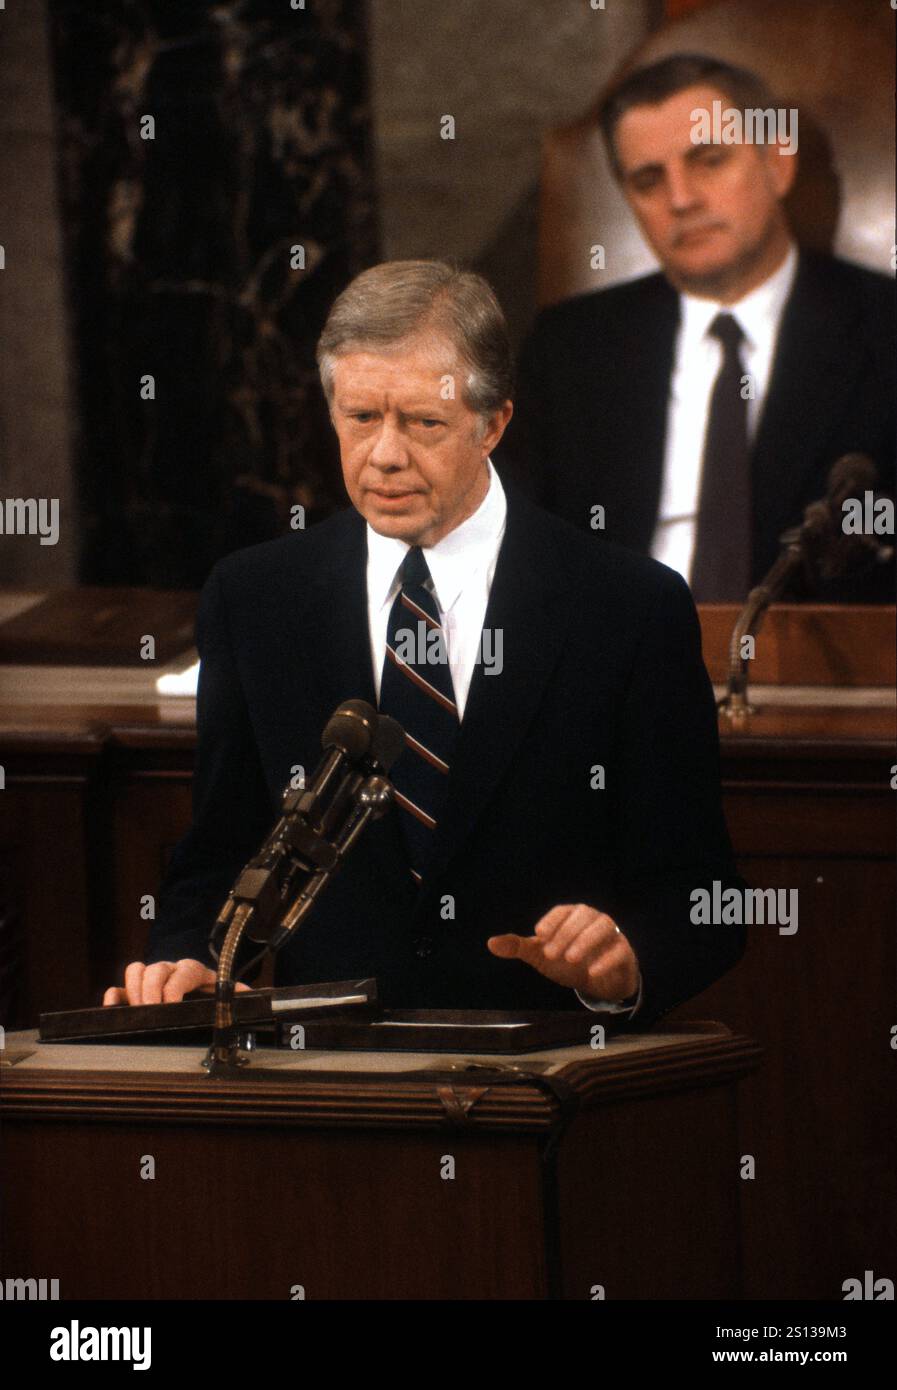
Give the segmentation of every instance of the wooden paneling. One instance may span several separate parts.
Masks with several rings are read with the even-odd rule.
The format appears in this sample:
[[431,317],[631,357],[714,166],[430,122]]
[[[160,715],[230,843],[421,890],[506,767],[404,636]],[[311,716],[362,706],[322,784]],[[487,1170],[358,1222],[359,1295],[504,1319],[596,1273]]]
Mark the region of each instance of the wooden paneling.
[[[546,1296],[540,1212],[538,1147],[534,1140],[494,1139],[487,1146],[458,1136],[378,1135],[303,1132],[269,1128],[232,1129],[148,1126],[133,1122],[96,1127],[74,1124],[11,1126],[6,1134],[5,1171],[17,1173],[18,1202],[29,1212],[29,1223],[5,1234],[6,1269],[51,1269],[61,1280],[61,1296],[88,1299],[290,1299],[293,1285],[303,1285],[307,1299],[521,1298]],[[457,1163],[454,1182],[440,1179],[440,1160],[449,1148]],[[139,1168],[143,1154],[155,1158],[156,1179],[141,1182]]]
[[882,783],[873,791],[831,786],[794,792],[728,787],[725,806],[742,873],[752,886],[797,892],[798,930],[789,936],[769,924],[749,927],[747,953],[735,971],[670,1015],[677,1020],[715,1016],[737,1029],[749,1029],[766,1051],[766,1065],[744,1083],[739,1096],[740,1151],[756,1159],[756,1177],[741,1183],[746,1298],[839,1300],[844,1280],[868,1268],[889,1269],[897,1243],[897,1117],[893,1106],[894,1055],[890,1045],[897,960],[895,929],[894,794]]
[[95,943],[91,875],[91,866],[104,856],[94,840],[92,820],[97,794],[96,768],[101,746],[87,734],[75,740],[41,749],[3,751],[0,755],[6,782],[0,794],[0,869],[4,893],[3,945],[4,976],[0,990],[5,1014],[0,1021],[6,1028],[28,1026],[42,1008],[78,1007],[89,993],[95,967],[91,957]]
[[[735,1088],[759,1060],[756,1045],[718,1025],[705,1024],[685,1034],[607,1044],[604,1054],[585,1048],[544,1081],[525,1070],[471,1079],[444,1069],[459,1058],[376,1058],[374,1075],[357,1070],[350,1054],[335,1058],[339,1075],[303,1071],[319,1059],[280,1056],[276,1068],[257,1053],[252,1075],[210,1080],[198,1066],[198,1049],[113,1050],[114,1070],[100,1048],[58,1047],[10,1067],[2,1093],[3,1171],[16,1174],[17,1201],[1,1211],[5,1274],[34,1270],[59,1279],[62,1299],[257,1298],[284,1300],[301,1284],[307,1299],[543,1299],[551,1295],[588,1301],[593,1284],[603,1284],[607,1297],[721,1297],[738,1292]],[[439,1095],[447,1083],[471,1096],[472,1108],[449,1110]],[[147,1155],[155,1161],[155,1177],[140,1177]],[[642,1220],[637,1184],[646,1187]]]
[[703,8],[707,8],[711,5],[718,3],[718,0],[665,0],[665,16],[669,19],[675,19]]
[[[702,1090],[681,1092],[647,1104],[621,1104],[588,1113],[577,1122],[577,1143],[564,1145],[559,1156],[558,1186],[560,1197],[563,1297],[588,1300],[593,1287],[600,1284],[607,1299],[715,1299],[740,1297],[742,1275],[739,1238],[739,1188],[735,1090]],[[610,1244],[602,1236],[619,1221],[630,1237]]]
[[191,819],[191,776],[187,769],[141,768],[130,761],[118,766],[111,799],[111,842],[114,870],[112,885],[110,948],[102,978],[111,983],[121,979],[126,963],[142,957],[150,924],[140,914],[140,898],[151,894],[157,905],[160,886],[173,848],[189,827]]
[[[895,642],[895,610],[893,606],[776,604],[766,613],[757,634],[756,656],[749,664],[750,683],[791,686],[878,687],[893,689],[897,676],[897,646]],[[701,605],[700,614],[705,664],[714,682],[724,682],[728,676],[728,642],[741,608],[735,604]]]

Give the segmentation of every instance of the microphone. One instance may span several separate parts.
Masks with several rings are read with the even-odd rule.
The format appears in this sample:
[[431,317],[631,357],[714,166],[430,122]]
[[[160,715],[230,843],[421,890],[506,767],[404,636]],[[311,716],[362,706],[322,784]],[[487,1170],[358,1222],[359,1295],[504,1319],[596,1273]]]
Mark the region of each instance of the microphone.
[[316,769],[308,786],[299,797],[294,797],[290,788],[284,795],[284,809],[289,810],[301,800],[303,813],[312,817],[317,817],[329,794],[338,795],[347,770],[358,764],[373,747],[377,734],[379,716],[371,705],[361,699],[351,699],[343,702],[336,710],[326,724],[321,740],[325,756]]
[[[347,811],[357,799],[362,784],[375,775],[383,776],[388,772],[405,745],[405,737],[403,727],[390,716],[380,715],[362,701],[348,701],[347,705],[362,706],[364,720],[371,733],[369,745],[363,748],[359,737],[353,746],[357,755],[340,782],[331,800],[323,812],[319,812],[320,799],[312,806],[302,806],[306,814],[313,815],[318,811],[320,834],[332,840],[335,828],[343,825]],[[336,715],[325,730],[324,739],[325,743]],[[337,715],[346,707],[341,705]]]
[[374,739],[373,756],[381,772],[388,772],[406,745],[404,729],[399,722],[390,716],[381,714],[378,719]]
[[324,754],[307,788],[288,787],[284,793],[282,814],[257,854],[244,866],[220,911],[210,936],[210,950],[217,960],[215,1028],[212,1042],[203,1064],[212,1076],[242,1065],[234,1024],[234,970],[242,937],[264,948],[243,965],[243,973],[266,954],[276,954],[308,915],[368,823],[384,815],[392,805],[393,789],[386,773],[405,744],[404,730],[393,718],[382,716],[366,701],[352,699],[339,705],[321,735]]
[[845,534],[843,528],[843,504],[852,496],[873,490],[878,478],[877,470],[872,460],[862,453],[852,452],[839,457],[829,470],[826,496],[806,506],[801,524],[786,531],[779,538],[781,549],[776,561],[759,584],[752,588],[734,626],[729,642],[729,668],[727,694],[718,702],[718,710],[732,720],[739,720],[752,711],[747,699],[747,660],[741,655],[744,636],[757,634],[767,609],[788,590],[800,572],[811,589],[819,578],[830,579],[844,576],[872,562],[884,563],[893,556],[893,547],[881,545],[876,535]]
[[849,453],[837,460],[829,472],[827,494],[824,505],[831,523],[826,526],[810,516],[820,504],[811,504],[806,513],[804,527],[806,544],[805,549],[811,568],[821,578],[828,580],[847,575],[871,562],[884,563],[892,557],[893,547],[883,544],[874,534],[846,533],[844,529],[844,505],[849,499],[862,498],[867,492],[874,493],[879,474],[871,459],[860,453]]
[[[873,490],[878,480],[878,472],[872,460],[864,454],[853,452],[844,455],[833,464],[828,475],[826,497],[809,504],[805,509],[802,523],[782,534],[780,541],[790,559],[784,578],[790,579],[798,569],[803,569],[811,587],[814,578],[832,579],[844,576],[872,561],[886,562],[893,553],[892,547],[882,545],[876,536],[867,534],[845,534],[843,527],[843,505],[849,499]],[[775,565],[762,584],[767,587],[776,569]],[[786,557],[781,555],[777,565]]]
[[839,517],[844,501],[855,493],[874,489],[878,479],[878,472],[874,462],[866,455],[855,451],[842,456],[831,467],[828,482],[828,494]]
[[[404,743],[404,731],[394,719],[381,715],[368,703],[357,698],[344,701],[328,720],[321,738],[324,754],[306,787],[287,787],[282,796],[282,813],[256,855],[246,864],[237,879],[213,929],[214,944],[231,922],[235,906],[243,904],[252,909],[246,916],[245,936],[256,943],[269,943],[299,881],[319,875],[329,876],[336,868],[343,852],[346,831],[362,816],[358,806],[360,789],[371,780],[385,798],[392,794],[385,775]],[[381,806],[377,801],[368,808],[361,824],[388,809],[388,800]]]

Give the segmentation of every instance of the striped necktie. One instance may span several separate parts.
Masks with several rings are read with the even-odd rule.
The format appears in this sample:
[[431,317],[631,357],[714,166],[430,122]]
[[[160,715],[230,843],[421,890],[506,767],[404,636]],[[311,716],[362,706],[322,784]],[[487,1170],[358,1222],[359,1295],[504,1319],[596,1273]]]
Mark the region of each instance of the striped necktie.
[[448,660],[447,644],[433,593],[424,585],[432,579],[420,546],[410,548],[399,571],[401,587],[390,612],[379,705],[380,711],[397,719],[405,729],[406,749],[398,759],[391,774],[400,823],[414,879],[419,883],[432,847],[434,833],[445,796],[452,754],[459,728],[459,718]]

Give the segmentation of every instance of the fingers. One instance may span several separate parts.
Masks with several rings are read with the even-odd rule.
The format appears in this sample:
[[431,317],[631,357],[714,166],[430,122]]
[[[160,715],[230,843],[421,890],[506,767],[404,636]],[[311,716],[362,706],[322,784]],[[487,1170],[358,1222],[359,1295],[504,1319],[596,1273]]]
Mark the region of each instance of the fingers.
[[126,967],[123,987],[111,987],[106,990],[103,997],[103,1007],[139,1004],[143,1002],[143,979],[147,968],[143,962],[132,962]]
[[143,977],[146,967],[143,962],[138,961],[130,963],[126,968],[124,980],[125,994],[125,1002],[132,1005],[143,1003],[142,988]]
[[579,931],[563,951],[563,959],[571,963],[578,963],[584,960],[587,956],[598,955],[602,947],[611,949],[618,934],[609,919],[599,918]]
[[[173,971],[165,981],[162,992],[162,1003],[179,1002],[187,994],[203,986],[214,986],[217,978],[216,972],[195,959],[186,958],[177,962]],[[241,982],[235,982],[235,992],[247,992],[251,987]]]
[[545,915],[536,925],[534,936],[526,937],[511,933],[489,938],[487,945],[490,951],[497,956],[508,959],[516,957],[537,966],[562,959],[572,963],[582,962],[590,954],[598,951],[602,944],[611,946],[618,937],[612,918],[584,904],[558,906]]
[[540,969],[542,953],[541,943],[534,937],[525,937],[511,933],[489,938],[486,943],[489,950],[496,956],[507,959],[519,958],[526,963]]
[[638,961],[624,935],[615,937],[617,945],[612,945],[609,949],[602,952],[598,958],[590,963],[587,970],[588,982],[586,992],[597,997],[610,999],[625,998],[636,990],[638,983]]
[[[174,967],[163,982],[161,993],[161,1002],[170,1003],[181,1001],[186,994],[205,984],[215,983],[216,973],[195,959],[185,958],[175,963]],[[146,983],[144,983],[144,993],[146,999]],[[156,1002],[147,998],[146,1002]],[[154,968],[149,967],[147,973]]]
[[[177,962],[167,961],[146,965],[142,962],[132,962],[125,968],[124,987],[111,987],[104,992],[103,1006],[151,1004],[179,1002],[188,993],[202,985],[215,983],[216,973],[201,962],[190,958],[185,958]],[[235,989],[243,992],[250,987],[238,982]]]
[[536,924],[534,930],[541,938],[550,939],[556,928],[562,924],[578,904],[559,904],[549,910]]
[[488,938],[486,945],[491,953],[499,957],[509,959],[516,957],[520,952],[520,947],[524,939],[516,934],[508,933]]
[[610,916],[586,904],[557,904],[538,921],[531,937],[508,934],[490,938],[487,944],[492,954],[505,958],[519,958],[556,983],[578,989],[597,998],[623,998],[634,992],[638,981],[638,962],[629,942]]
[[535,932],[542,944],[546,960],[556,960],[563,957],[570,959],[565,953],[581,935],[591,927],[599,926],[599,937],[615,935],[613,922],[608,916],[585,904],[577,904],[568,908],[563,915],[554,916],[555,909],[536,924]]
[[157,962],[145,967],[142,979],[142,997],[138,1002],[146,1004],[157,1004],[163,1002],[174,1002],[180,996],[176,995],[166,994],[167,985],[171,977],[177,973],[177,965],[173,962]]

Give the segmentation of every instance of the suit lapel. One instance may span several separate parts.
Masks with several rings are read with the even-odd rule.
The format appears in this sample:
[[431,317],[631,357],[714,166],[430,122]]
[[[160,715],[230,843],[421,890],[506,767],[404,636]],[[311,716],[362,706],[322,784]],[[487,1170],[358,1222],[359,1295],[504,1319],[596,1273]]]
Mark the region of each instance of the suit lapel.
[[[327,555],[302,599],[297,602],[293,617],[297,638],[297,650],[304,654],[302,687],[322,729],[339,703],[351,698],[363,699],[376,708],[368,617],[366,575],[367,550],[365,521],[353,507],[341,516],[339,530],[334,532]],[[413,892],[405,849],[394,813],[368,824],[362,841],[386,881],[391,882],[399,900]]]
[[[609,481],[616,479],[617,495],[614,505],[618,515],[607,517],[608,537],[649,553],[660,505],[666,434],[667,413],[679,316],[679,296],[661,274],[646,279],[637,310],[624,325],[625,340],[613,346],[615,368],[610,378],[614,385],[606,404],[607,417],[596,440],[607,450],[608,423],[611,441],[616,433],[616,421],[620,422],[621,444],[616,457],[609,457]],[[599,370],[607,374],[609,345],[601,342],[604,359]]]
[[753,478],[754,545],[756,550],[760,534],[758,522],[763,519],[762,533],[777,535],[796,520],[810,473],[817,467],[832,425],[840,419],[853,389],[861,354],[845,352],[845,345],[853,339],[859,306],[844,295],[840,304],[833,303],[831,279],[826,282],[824,267],[812,255],[802,253],[795,282],[784,311],[767,396],[754,447]]
[[334,533],[326,555],[304,595],[299,593],[292,614],[302,653],[307,654],[303,677],[305,688],[312,686],[327,709],[327,718],[340,702],[349,698],[361,698],[376,706],[373,678],[367,610],[366,575],[366,537],[364,520],[353,508],[340,515],[340,528]]
[[513,755],[524,741],[550,675],[561,653],[573,605],[566,601],[568,584],[560,570],[561,558],[540,518],[541,513],[505,482],[508,507],[506,528],[495,570],[483,627],[502,636],[502,670],[490,675],[481,661],[476,664],[452,763],[446,800],[435,834],[433,854],[421,886],[419,904],[425,899],[427,887],[463,846]]

